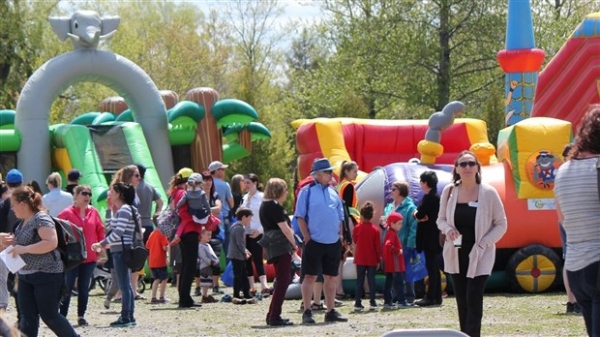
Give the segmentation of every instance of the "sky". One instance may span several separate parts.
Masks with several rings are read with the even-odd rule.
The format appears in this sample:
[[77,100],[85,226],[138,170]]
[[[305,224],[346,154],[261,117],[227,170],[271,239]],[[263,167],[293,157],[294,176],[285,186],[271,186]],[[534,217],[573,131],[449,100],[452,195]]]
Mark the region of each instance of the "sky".
[[[321,14],[319,6],[320,0],[279,0],[279,2],[285,10],[284,14],[280,19],[282,23],[291,21],[292,20],[313,21],[318,20]],[[217,8],[226,6],[232,1],[223,0],[219,1],[209,0],[197,0],[193,3],[197,3],[200,7]]]

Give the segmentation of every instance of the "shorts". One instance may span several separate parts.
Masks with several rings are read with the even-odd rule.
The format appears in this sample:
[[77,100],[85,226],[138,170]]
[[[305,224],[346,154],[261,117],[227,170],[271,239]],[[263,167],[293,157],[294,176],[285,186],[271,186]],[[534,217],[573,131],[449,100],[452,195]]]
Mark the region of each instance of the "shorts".
[[151,275],[154,280],[161,280],[159,281],[167,280],[168,278],[168,276],[167,267],[161,267],[157,268],[151,268]]
[[307,275],[317,275],[321,274],[329,276],[337,276],[339,272],[339,265],[341,261],[341,242],[339,239],[336,243],[330,244],[325,244],[319,243],[311,239],[304,247],[302,259],[302,274]]
[[213,273],[212,274],[212,269],[210,266],[201,269],[197,269],[197,273],[200,280],[200,286],[203,287],[212,287],[213,283],[212,279]]

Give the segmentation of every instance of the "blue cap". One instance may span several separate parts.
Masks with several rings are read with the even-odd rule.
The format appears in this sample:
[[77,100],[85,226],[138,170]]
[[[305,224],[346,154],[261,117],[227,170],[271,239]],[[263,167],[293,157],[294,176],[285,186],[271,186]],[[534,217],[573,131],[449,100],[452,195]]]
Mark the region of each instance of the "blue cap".
[[12,169],[8,171],[6,178],[6,182],[10,184],[18,184],[23,182],[23,176],[21,172],[19,170],[15,169]]

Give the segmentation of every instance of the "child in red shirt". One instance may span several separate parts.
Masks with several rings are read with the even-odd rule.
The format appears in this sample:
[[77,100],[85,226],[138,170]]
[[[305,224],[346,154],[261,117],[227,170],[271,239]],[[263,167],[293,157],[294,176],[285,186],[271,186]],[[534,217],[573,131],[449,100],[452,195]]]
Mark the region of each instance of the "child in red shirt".
[[357,311],[364,309],[361,303],[364,290],[365,275],[366,276],[369,288],[370,310],[377,310],[377,304],[375,300],[376,287],[375,280],[375,273],[378,266],[381,261],[382,252],[380,234],[379,228],[371,222],[374,211],[374,206],[370,201],[366,201],[360,210],[361,220],[353,230],[353,240],[356,246],[355,248],[354,261],[356,265],[357,275],[355,294],[355,302],[354,309]]
[[[165,297],[165,293],[168,276],[167,269],[167,258],[166,254],[169,243],[167,238],[157,227],[150,235],[146,244],[146,247],[149,251],[149,258],[148,262],[153,280],[151,291],[152,297],[150,302],[154,304],[159,303],[165,303],[169,301]],[[157,300],[156,295],[159,284],[160,284],[160,296]]]
[[405,286],[405,264],[403,255],[402,246],[397,233],[402,227],[403,216],[399,213],[393,212],[388,215],[385,226],[387,230],[385,235],[383,249],[383,255],[384,271],[386,276],[384,288],[384,309],[406,308],[412,306],[407,303],[404,290]]

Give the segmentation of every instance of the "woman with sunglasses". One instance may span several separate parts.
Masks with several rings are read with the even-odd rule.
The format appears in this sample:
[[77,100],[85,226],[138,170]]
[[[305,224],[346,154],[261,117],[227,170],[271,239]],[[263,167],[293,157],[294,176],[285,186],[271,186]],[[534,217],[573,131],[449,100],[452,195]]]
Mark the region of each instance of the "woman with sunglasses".
[[[204,182],[202,187],[208,198],[209,204],[211,208],[211,211],[214,216],[219,217],[221,212],[222,204],[218,193],[217,193],[213,178],[209,171],[203,171],[201,173]],[[219,259],[223,248],[223,238],[225,233],[220,233],[223,227],[219,226],[217,230],[212,233],[212,236],[209,244]],[[219,278],[221,274],[221,269],[219,264],[212,266],[213,294],[223,294],[219,287]],[[197,286],[199,286],[199,276],[197,279]]]
[[78,305],[77,309],[79,326],[87,326],[88,324],[84,317],[87,307],[89,295],[89,287],[97,261],[98,255],[96,251],[91,248],[92,243],[102,241],[105,236],[104,226],[98,212],[90,203],[92,195],[90,186],[85,185],[80,185],[74,188],[74,195],[75,203],[59,213],[58,217],[69,221],[79,227],[82,228],[86,244],[87,258],[78,266],[68,271],[66,275],[66,292],[62,299],[60,307],[60,313],[67,318],[71,295],[71,291],[77,278],[78,300]]
[[[121,182],[111,184],[109,197],[113,206],[116,210],[113,217],[110,221],[111,231],[102,241],[92,244],[92,249],[97,251],[101,249],[110,247],[117,282],[122,295],[122,304],[121,315],[116,321],[111,323],[110,326],[115,327],[127,327],[136,325],[136,321],[134,315],[135,306],[134,301],[134,292],[131,282],[131,269],[125,264],[123,246],[132,246],[134,241],[142,240],[141,229],[141,222],[138,211],[133,205],[135,197],[135,190],[132,185]],[[139,230],[136,234],[136,225]]]
[[[132,185],[135,190],[135,194],[133,204],[137,209],[140,209],[140,200],[138,196],[137,189],[141,181],[141,175],[137,165],[127,165],[118,170],[114,175],[111,184],[112,185],[119,182]],[[132,286],[134,290],[135,300],[143,300],[146,298],[137,292],[137,286],[140,272],[132,272],[131,277]],[[117,291],[117,284],[113,282],[107,294],[107,299],[114,297],[116,295],[118,301],[120,294],[115,291]],[[113,215],[116,211],[110,207],[110,199],[108,199],[109,203],[108,205],[110,210]],[[110,300],[104,304],[110,306]],[[142,216],[141,212],[139,216]],[[109,264],[110,267],[112,261]]]
[[468,151],[463,151],[457,157],[452,173],[453,177],[452,183],[445,187],[440,198],[440,208],[437,221],[438,228],[446,237],[443,249],[444,269],[452,278],[456,298],[461,331],[472,337],[481,336],[481,323],[483,312],[483,296],[486,283],[494,264],[496,251],[495,244],[502,238],[507,228],[507,221],[502,202],[497,192],[492,186],[481,181],[481,166],[474,154]]
[[[395,181],[392,185],[391,192],[390,192],[392,200],[384,209],[384,216],[380,221],[380,227],[385,224],[387,215],[393,212],[400,213],[403,217],[402,227],[398,233],[404,252],[405,265],[410,264],[410,259],[411,255],[410,250],[416,249],[416,244],[417,220],[412,216],[417,208],[413,200],[409,195],[410,191],[409,186],[406,182]],[[414,282],[405,279],[405,290],[406,300],[409,306],[412,306],[415,298]]]

